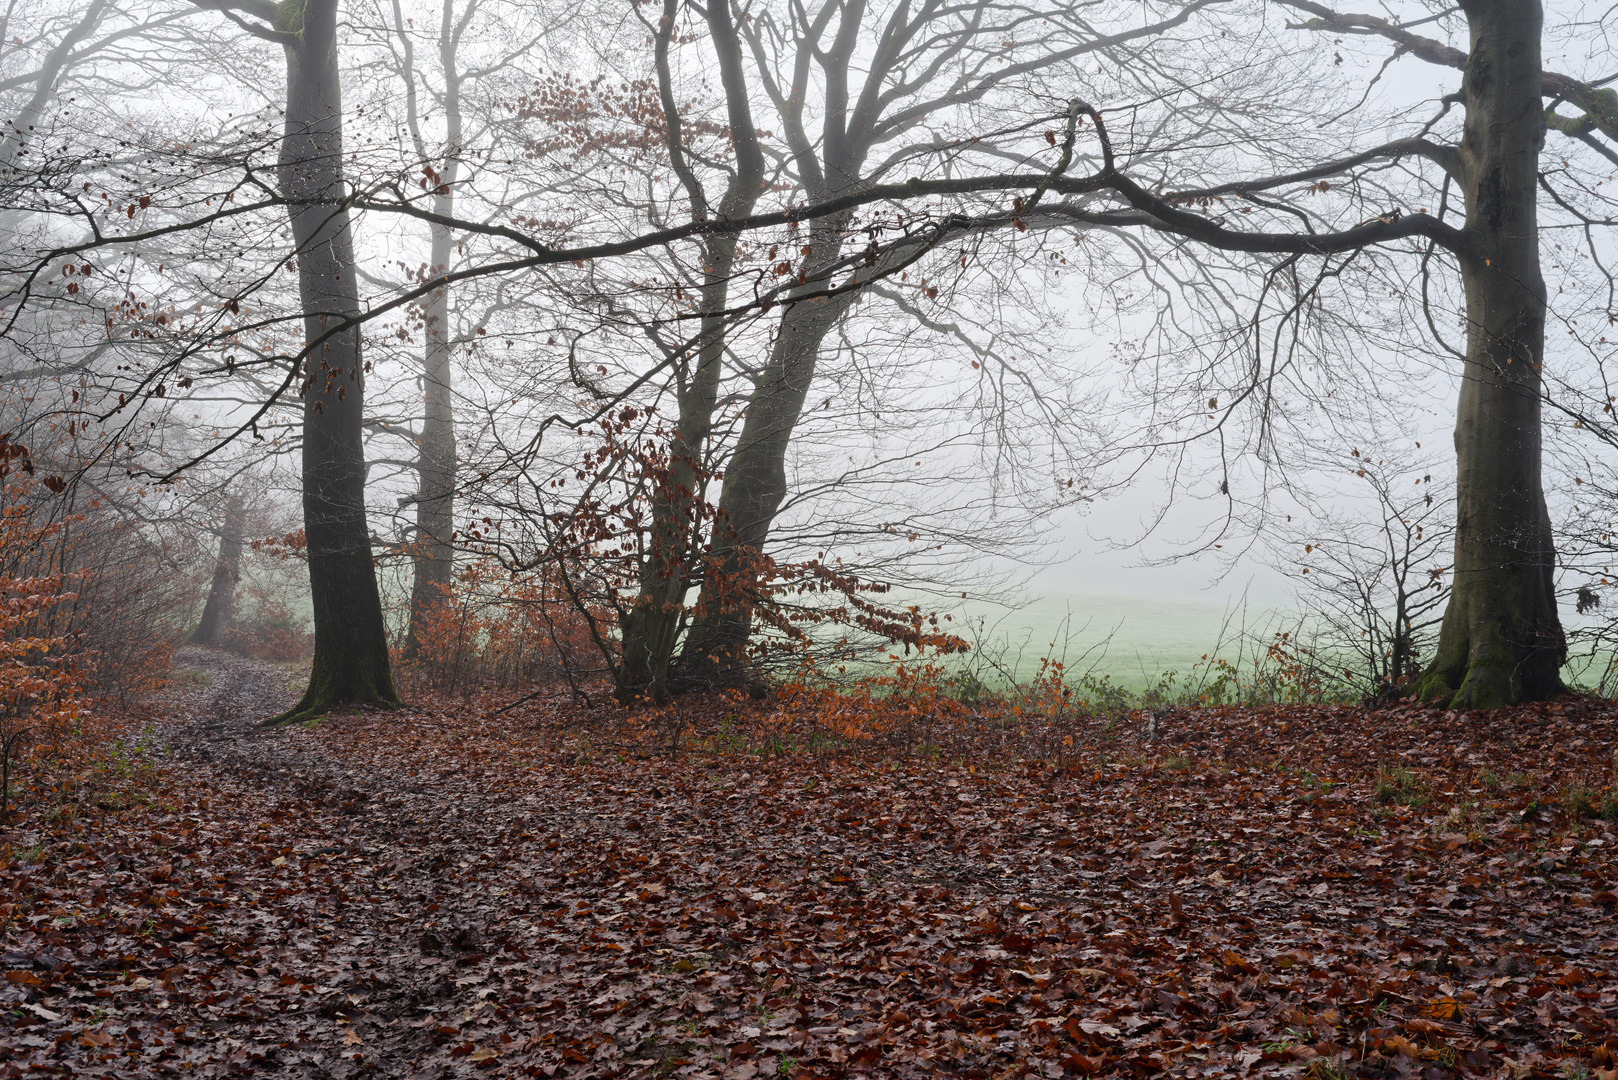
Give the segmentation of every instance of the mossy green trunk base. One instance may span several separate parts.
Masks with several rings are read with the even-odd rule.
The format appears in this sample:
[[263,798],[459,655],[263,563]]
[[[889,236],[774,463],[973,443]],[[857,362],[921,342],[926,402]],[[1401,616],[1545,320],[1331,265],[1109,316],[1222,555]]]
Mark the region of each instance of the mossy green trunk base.
[[375,665],[344,664],[317,664],[312,671],[308,687],[294,708],[263,722],[266,727],[289,725],[323,716],[346,707],[359,707],[391,709],[399,706],[401,702],[387,667],[376,670]]
[[1540,646],[1514,644],[1498,633],[1478,641],[1468,641],[1462,649],[1447,651],[1441,648],[1439,658],[1425,670],[1414,685],[1413,697],[1452,709],[1487,709],[1552,698],[1566,692],[1559,673],[1563,650],[1547,636]]
[[644,700],[660,706],[671,701],[668,678],[675,637],[679,627],[679,609],[674,603],[660,602],[657,598],[667,587],[667,582],[657,582],[643,594],[644,603],[630,610],[621,623],[622,652],[614,673],[614,699],[622,706]]

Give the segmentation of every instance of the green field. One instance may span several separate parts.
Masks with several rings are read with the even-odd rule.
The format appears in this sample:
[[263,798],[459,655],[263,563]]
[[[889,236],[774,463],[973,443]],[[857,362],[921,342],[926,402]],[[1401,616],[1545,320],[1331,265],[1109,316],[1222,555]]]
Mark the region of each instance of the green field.
[[[1233,663],[1249,659],[1279,631],[1297,632],[1304,618],[1295,609],[1230,601],[1224,605],[1199,596],[1184,599],[1048,592],[1019,607],[971,604],[952,613],[959,624],[964,618],[979,659],[992,659],[1002,678],[1021,680],[1035,675],[1044,656],[1061,661],[1074,679],[1090,673],[1131,691],[1151,687],[1165,671],[1184,675],[1213,655]],[[1575,643],[1564,677],[1571,684],[1594,689],[1611,658],[1610,650],[1599,650],[1593,659],[1588,648]],[[1595,625],[1598,620],[1564,611],[1563,622],[1570,636]]]
[[1014,610],[986,604],[969,605],[951,614],[971,628],[966,635],[982,658],[994,661],[1011,678],[1022,679],[1035,674],[1043,657],[1061,661],[1075,678],[1088,673],[1133,690],[1150,686],[1163,671],[1186,672],[1214,652],[1234,661],[1239,639],[1263,632],[1266,637],[1290,614],[1279,609],[1212,602],[1200,596],[1183,599],[1047,592]]

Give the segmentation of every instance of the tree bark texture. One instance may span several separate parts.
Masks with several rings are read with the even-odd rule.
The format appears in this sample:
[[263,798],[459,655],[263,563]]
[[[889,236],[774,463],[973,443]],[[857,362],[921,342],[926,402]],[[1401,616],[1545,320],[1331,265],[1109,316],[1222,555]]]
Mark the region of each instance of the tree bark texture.
[[[710,553],[712,565],[699,602],[700,615],[689,630],[680,660],[681,682],[688,685],[738,686],[746,679],[745,649],[751,628],[752,602],[748,560],[762,552],[775,517],[787,493],[786,454],[816,370],[823,341],[850,304],[849,298],[815,298],[789,302],[767,362],[750,398],[744,425],[724,475]],[[841,250],[838,221],[811,233],[811,248],[819,262],[832,263]],[[824,287],[812,279],[803,291]]]
[[[639,567],[637,600],[621,622],[621,654],[614,691],[621,702],[641,697],[664,702],[671,694],[671,666],[679,633],[685,620],[685,596],[692,583],[692,554],[703,516],[701,505],[707,475],[705,465],[723,367],[728,319],[713,313],[702,320],[692,365],[682,362],[676,369],[678,415],[670,443],[667,476],[654,478],[651,525],[646,554]],[[736,166],[716,209],[720,219],[740,218],[750,214],[763,190],[765,164],[751,114],[740,43],[726,2],[709,4],[705,15],[718,57]],[[688,164],[669,70],[668,51],[677,20],[676,0],[665,0],[663,21],[656,44],[660,92],[668,127],[668,151],[688,195],[694,220],[710,216],[707,194]],[[725,311],[738,242],[735,235],[717,235],[704,242],[701,297],[703,312]]]
[[240,576],[240,562],[246,522],[245,504],[240,497],[231,497],[228,502],[221,535],[221,540],[209,593],[199,623],[189,639],[189,643],[217,649],[221,641],[224,629],[232,614],[234,595]]
[[279,159],[279,185],[289,205],[307,343],[324,338],[307,359],[303,382],[303,497],[315,640],[309,687],[296,706],[277,721],[308,718],[347,703],[397,704],[365,510],[365,467],[362,434],[364,375],[358,326],[324,337],[343,320],[360,314],[350,219],[343,202],[341,94],[336,49],[336,0],[284,0],[276,9],[275,28],[288,35],[286,126]]
[[[454,570],[453,524],[457,470],[451,363],[452,353],[448,285],[442,285],[428,296],[425,313],[426,331],[423,372],[423,417],[420,430],[417,469],[418,486],[413,586],[404,655],[412,659],[420,649],[424,617],[450,587]],[[444,272],[453,246],[450,229],[435,224],[432,228],[431,255],[435,272]],[[447,215],[453,212],[453,196],[441,194],[435,201],[435,212]]]
[[1416,696],[1458,708],[1485,708],[1555,696],[1563,690],[1559,672],[1567,654],[1553,589],[1554,548],[1541,480],[1541,385],[1547,296],[1540,265],[1537,225],[1537,174],[1546,125],[1540,99],[1542,5],[1524,0],[1464,0],[1472,37],[1463,82],[1466,119],[1455,171],[1466,198],[1465,234],[1472,250],[1460,256],[1468,326],[1466,354],[1455,434],[1458,474],[1454,578],[1435,657],[1416,684]]
[[[451,586],[454,570],[453,524],[456,485],[458,481],[452,373],[453,344],[449,285],[445,282],[431,293],[426,302],[423,377],[423,414],[419,437],[417,511],[413,583],[404,655],[413,659],[420,650],[424,617]],[[462,134],[460,71],[457,63],[452,1],[444,0],[439,43],[445,82],[444,105],[447,135],[440,186],[434,197],[433,211],[445,219],[454,215]],[[446,274],[455,244],[450,227],[434,222],[430,234],[432,273]],[[410,105],[412,134],[419,130],[414,107],[414,86]],[[406,78],[414,79],[413,67],[406,70]]]
[[[661,703],[670,696],[670,665],[684,617],[684,600],[691,581],[690,557],[695,533],[700,526],[699,506],[705,480],[703,464],[716,404],[724,351],[723,318],[704,318],[694,369],[678,390],[679,413],[670,447],[667,476],[655,478],[648,550],[639,567],[638,598],[621,623],[621,657],[614,690],[621,703],[642,696]],[[705,310],[724,310],[736,245],[734,238],[722,237],[708,245],[708,268],[701,296]]]

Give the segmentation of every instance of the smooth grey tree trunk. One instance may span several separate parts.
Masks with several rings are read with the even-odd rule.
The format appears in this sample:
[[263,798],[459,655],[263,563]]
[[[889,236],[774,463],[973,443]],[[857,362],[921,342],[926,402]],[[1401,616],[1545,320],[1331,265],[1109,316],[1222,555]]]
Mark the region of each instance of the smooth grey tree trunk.
[[1435,657],[1416,684],[1416,696],[1458,708],[1484,708],[1551,697],[1563,691],[1559,673],[1567,652],[1553,590],[1554,546],[1541,481],[1541,385],[1547,296],[1540,268],[1536,181],[1546,125],[1541,103],[1541,4],[1524,0],[1463,0],[1472,36],[1462,88],[1467,114],[1455,172],[1466,197],[1465,232],[1473,251],[1460,257],[1468,324],[1466,356],[1455,433],[1458,474],[1454,579]]
[[[426,303],[423,369],[423,414],[419,437],[417,469],[418,490],[413,582],[404,655],[413,659],[420,649],[424,617],[451,586],[454,572],[453,521],[458,476],[452,374],[453,344],[450,289],[446,282],[430,293]],[[446,149],[439,187],[433,199],[433,211],[443,218],[453,217],[462,141],[461,76],[457,61],[452,0],[445,0],[442,7],[439,47],[445,82]],[[435,222],[430,226],[430,255],[433,274],[447,273],[454,248],[454,235],[449,227]],[[410,86],[410,124],[423,160],[427,159],[415,114],[414,87]],[[406,70],[406,79],[415,78],[412,66]]]
[[[690,627],[680,661],[682,684],[716,687],[741,685],[747,675],[746,652],[758,584],[752,564],[763,551],[771,526],[787,493],[786,455],[816,370],[823,342],[851,303],[846,297],[788,300],[775,343],[749,401],[744,425],[724,475],[710,553],[713,568],[705,581],[697,618]],[[817,264],[831,264],[841,251],[840,218],[811,230],[810,243]],[[818,291],[825,286],[812,278],[800,291]]]
[[[622,703],[639,697],[661,702],[671,695],[673,653],[686,615],[685,598],[692,581],[692,554],[704,516],[701,504],[706,478],[705,464],[722,371],[728,321],[722,314],[711,314],[702,320],[689,375],[679,371],[678,414],[671,439],[666,475],[653,477],[652,520],[646,555],[639,568],[637,601],[621,621],[621,656],[615,675],[615,694]],[[709,4],[706,14],[725,92],[736,167],[716,208],[718,217],[732,220],[750,214],[764,188],[764,160],[751,114],[740,45],[726,2]],[[677,4],[667,0],[657,42],[657,64],[664,111],[669,118],[668,145],[671,157],[687,191],[693,218],[700,221],[710,214],[706,193],[687,164],[667,55],[676,22]],[[735,235],[717,235],[705,242],[701,298],[703,312],[718,313],[726,309],[738,242]]]
[[[404,655],[413,658],[420,648],[423,618],[451,586],[454,571],[453,522],[457,469],[451,362],[452,356],[449,287],[443,284],[428,296],[425,313],[426,331],[423,371],[423,417],[419,435],[416,546],[413,561],[414,574]],[[453,245],[450,229],[434,224],[431,235],[431,256],[436,273],[446,269]],[[440,195],[435,201],[434,211],[447,216],[453,212],[453,195]]]
[[[397,705],[365,510],[365,467],[362,434],[364,377],[359,329],[353,326],[326,338],[306,361],[303,384],[303,497],[315,640],[310,685],[295,708],[275,720],[285,722],[321,714],[342,703]],[[341,93],[335,41],[337,0],[284,0],[275,10],[275,29],[287,35],[287,102],[285,132],[279,158],[279,185],[289,205],[307,342],[321,338],[341,320],[360,316],[350,219],[343,202]]]
[[245,504],[238,495],[228,500],[216,565],[205,606],[197,627],[189,639],[189,643],[217,649],[222,639],[223,632],[232,614],[235,591],[240,578],[240,564],[246,521]]

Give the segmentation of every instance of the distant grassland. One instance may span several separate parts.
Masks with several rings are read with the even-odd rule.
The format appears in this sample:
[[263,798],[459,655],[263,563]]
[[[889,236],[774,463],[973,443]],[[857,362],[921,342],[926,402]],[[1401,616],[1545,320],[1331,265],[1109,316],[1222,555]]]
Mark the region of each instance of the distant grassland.
[[[986,604],[969,605],[953,612],[952,628],[972,642],[981,659],[991,659],[1003,679],[1020,682],[1037,675],[1042,658],[1061,661],[1072,682],[1088,674],[1133,693],[1155,686],[1164,673],[1174,673],[1183,680],[1197,666],[1217,657],[1231,663],[1248,661],[1281,631],[1296,634],[1307,623],[1298,609],[1212,600],[1194,594],[1183,599],[1048,592],[1015,609]],[[1595,689],[1613,656],[1609,649],[1594,653],[1576,646],[1563,675],[1571,685]],[[1596,621],[1563,611],[1564,626],[1571,633]]]
[[1050,592],[1015,610],[987,605],[972,605],[952,613],[957,626],[965,622],[963,634],[985,658],[993,658],[1005,676],[1019,681],[1036,675],[1042,658],[1060,661],[1075,679],[1088,673],[1126,689],[1139,690],[1155,684],[1163,672],[1186,673],[1214,652],[1234,661],[1238,638],[1264,630],[1271,633],[1283,622],[1296,622],[1296,615],[1277,609],[1226,605],[1198,597],[1178,599],[1056,593]]

